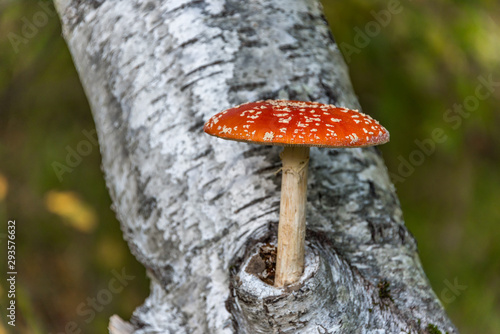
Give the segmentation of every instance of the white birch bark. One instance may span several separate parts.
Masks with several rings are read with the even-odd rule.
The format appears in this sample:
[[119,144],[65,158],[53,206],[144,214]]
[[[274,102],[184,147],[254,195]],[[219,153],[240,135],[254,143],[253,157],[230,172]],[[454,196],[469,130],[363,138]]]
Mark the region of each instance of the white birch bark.
[[399,204],[381,157],[376,149],[311,149],[308,186],[306,270],[300,284],[287,289],[277,289],[262,282],[249,272],[248,260],[262,242],[276,240],[281,178],[273,173],[280,167],[279,148],[218,140],[203,133],[202,125],[214,113],[239,103],[270,98],[310,100],[357,108],[358,103],[350,85],[346,67],[324,19],[319,2],[315,0],[189,0],[109,1],[55,0],[64,34],[91,105],[98,133],[105,177],[123,232],[132,252],[146,268],[151,281],[151,294],[126,325],[115,317],[110,328],[125,328],[125,332],[144,333],[375,333],[426,332],[430,323],[443,332],[457,333],[430,287],[419,260],[415,241],[405,227]]

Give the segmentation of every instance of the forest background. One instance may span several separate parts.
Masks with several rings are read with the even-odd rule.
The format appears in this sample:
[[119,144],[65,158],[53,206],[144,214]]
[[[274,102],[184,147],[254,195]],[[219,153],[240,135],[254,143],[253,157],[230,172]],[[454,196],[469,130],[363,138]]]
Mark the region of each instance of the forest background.
[[[323,0],[326,16],[336,40],[348,64],[353,85],[364,111],[379,120],[391,132],[391,142],[380,147],[399,196],[407,226],[417,240],[422,263],[433,288],[461,333],[500,333],[500,60],[500,3],[492,0],[346,1]],[[110,315],[117,313],[127,320],[148,294],[148,280],[144,269],[130,254],[113,211],[100,166],[100,156],[90,109],[62,35],[60,23],[51,1],[1,0],[0,8],[0,308],[7,308],[6,260],[7,220],[16,219],[17,301],[17,321],[14,333],[64,333],[69,328],[81,329],[83,333],[105,333]],[[0,334],[12,332],[2,312]]]

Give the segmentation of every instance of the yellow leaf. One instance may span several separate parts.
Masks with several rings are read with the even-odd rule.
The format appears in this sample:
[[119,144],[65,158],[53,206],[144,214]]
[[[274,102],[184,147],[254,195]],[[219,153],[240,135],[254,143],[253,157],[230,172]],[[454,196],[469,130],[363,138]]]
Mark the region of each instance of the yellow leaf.
[[0,172],[0,201],[3,201],[5,198],[7,194],[8,190],[8,182],[6,178]]
[[97,226],[97,217],[93,208],[80,199],[76,193],[69,191],[58,191],[52,190],[47,193],[45,197],[45,204],[49,212],[51,212],[59,216],[71,226],[80,231],[85,232],[90,232]]

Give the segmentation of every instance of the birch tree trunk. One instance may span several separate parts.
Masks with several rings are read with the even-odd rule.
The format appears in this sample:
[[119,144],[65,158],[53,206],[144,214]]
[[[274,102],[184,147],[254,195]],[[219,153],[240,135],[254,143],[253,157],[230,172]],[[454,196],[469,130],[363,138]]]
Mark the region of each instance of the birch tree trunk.
[[192,0],[106,1],[55,0],[64,34],[91,105],[98,133],[105,177],[123,232],[132,252],[146,268],[151,281],[151,293],[143,305],[137,308],[128,324],[114,317],[110,327],[111,333],[249,333],[394,333],[457,332],[431,288],[419,261],[415,240],[405,227],[398,200],[381,157],[376,149],[312,149],[310,155],[305,272],[299,284],[280,290],[257,279],[258,258],[252,258],[262,244],[276,241],[280,193],[280,178],[274,174],[280,165],[280,148],[217,140],[203,133],[202,126],[209,117],[220,110],[243,102],[273,98],[319,101],[359,109],[348,77],[347,68],[330,32],[317,0]]

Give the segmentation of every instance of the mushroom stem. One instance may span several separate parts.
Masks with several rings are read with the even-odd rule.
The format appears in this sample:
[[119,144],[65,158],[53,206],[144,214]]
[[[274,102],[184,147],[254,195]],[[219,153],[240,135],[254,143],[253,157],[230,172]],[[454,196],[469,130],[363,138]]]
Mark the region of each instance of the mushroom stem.
[[298,281],[302,274],[304,269],[304,257],[306,204],[307,198],[307,174],[309,158],[309,147],[303,146],[286,146],[281,154],[282,164],[282,182],[278,239],[275,279],[275,287],[281,287]]

